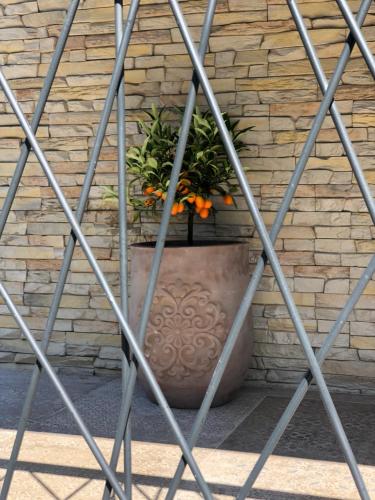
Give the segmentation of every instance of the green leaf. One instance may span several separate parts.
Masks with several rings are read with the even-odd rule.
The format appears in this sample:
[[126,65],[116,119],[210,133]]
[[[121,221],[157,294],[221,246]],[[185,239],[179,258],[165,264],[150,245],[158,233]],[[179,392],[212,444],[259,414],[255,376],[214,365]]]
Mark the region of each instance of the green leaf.
[[147,160],[147,165],[154,169],[157,168],[158,164],[157,160],[155,158],[151,157],[150,156]]
[[117,199],[118,197],[118,193],[119,192],[115,191],[114,186],[104,186],[103,189],[103,199]]

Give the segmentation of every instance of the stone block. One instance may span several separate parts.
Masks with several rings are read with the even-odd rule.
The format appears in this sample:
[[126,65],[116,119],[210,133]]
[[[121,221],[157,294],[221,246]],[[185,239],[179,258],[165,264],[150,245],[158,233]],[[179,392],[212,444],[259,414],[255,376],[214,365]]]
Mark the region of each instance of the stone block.
[[370,350],[375,349],[375,339],[374,337],[370,337],[354,336],[355,337],[351,337],[350,344],[352,348],[354,348],[366,350]]
[[342,254],[346,253],[350,253],[354,252],[356,247],[353,240],[337,239],[316,239],[315,242],[315,248],[316,252],[324,252],[328,253],[329,252]]
[[25,27],[38,28],[47,26],[52,24],[56,24],[61,25],[64,20],[64,12],[59,10],[55,11],[50,11],[47,13],[42,12],[26,14],[22,16],[22,20]]
[[54,259],[55,255],[54,254],[53,248],[45,247],[30,247],[32,246],[24,247],[13,247],[9,246],[7,247],[0,247],[0,258],[25,259]]
[[322,292],[324,288],[324,280],[319,278],[300,278],[296,277],[294,280],[295,286],[295,291],[298,292]]
[[240,51],[245,50],[250,50],[259,49],[262,38],[260,35],[249,36],[235,35],[234,36],[218,37],[214,37],[210,39],[209,46],[211,52],[216,52],[229,51],[235,48]]
[[360,361],[350,361],[346,360],[342,361],[330,360],[326,360],[324,367],[324,372],[331,374],[337,374],[354,376],[371,377],[375,377],[375,367],[372,363],[368,363]]
[[265,10],[267,9],[267,5],[265,1],[266,0],[259,0],[261,1],[253,0],[229,0],[229,7],[230,11],[244,11],[251,10],[249,11],[258,10]]
[[371,322],[366,322],[360,321],[362,322],[351,322],[350,329],[350,331],[352,335],[368,336],[375,336],[375,323]]
[[349,291],[349,280],[347,279],[334,279],[327,281],[324,288],[324,292],[327,293],[334,293],[347,294]]
[[104,346],[100,348],[99,357],[105,359],[121,360],[121,349],[117,347],[105,346]]
[[96,357],[97,356],[99,352],[99,348],[98,346],[86,345],[78,344],[80,345],[71,344],[67,344],[66,348],[66,352],[67,356],[79,356],[77,357],[86,356],[92,356]]
[[359,358],[361,361],[365,361],[374,363],[375,361],[375,349],[371,350],[359,350],[358,353]]
[[66,338],[67,344],[81,345],[104,346],[112,346],[116,347],[121,345],[121,338],[119,334],[115,335],[95,333],[86,333],[68,332]]
[[0,352],[0,363],[10,363],[14,361],[15,355],[14,353],[8,352]]
[[103,369],[108,369],[112,370],[121,369],[121,361],[116,360],[96,358],[95,362],[94,363],[95,369],[99,368],[100,369],[105,368]]

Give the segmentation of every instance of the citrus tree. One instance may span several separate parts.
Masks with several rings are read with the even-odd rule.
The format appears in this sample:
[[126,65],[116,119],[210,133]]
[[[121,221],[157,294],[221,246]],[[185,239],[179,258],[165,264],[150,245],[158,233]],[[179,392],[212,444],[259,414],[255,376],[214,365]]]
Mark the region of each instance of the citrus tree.
[[[234,172],[228,159],[213,116],[209,111],[201,112],[197,106],[193,114],[183,161],[171,214],[177,216],[187,212],[188,232],[188,243],[193,244],[193,228],[195,216],[205,220],[214,209],[212,195],[222,195],[225,205],[232,205],[234,201],[233,195],[237,190],[237,185],[233,182]],[[129,197],[129,201],[138,214],[145,211],[153,212],[162,207],[166,197],[180,131],[178,127],[174,127],[167,118],[167,111],[163,109],[159,110],[154,106],[148,113],[149,121],[138,120],[139,131],[146,136],[143,145],[130,147],[127,152],[127,168],[132,177],[130,185],[136,183],[140,186],[142,195]],[[227,113],[222,114],[236,150],[239,151],[245,147],[240,136],[251,128],[238,129],[238,122],[230,119]],[[107,189],[106,197],[116,196],[114,189]]]

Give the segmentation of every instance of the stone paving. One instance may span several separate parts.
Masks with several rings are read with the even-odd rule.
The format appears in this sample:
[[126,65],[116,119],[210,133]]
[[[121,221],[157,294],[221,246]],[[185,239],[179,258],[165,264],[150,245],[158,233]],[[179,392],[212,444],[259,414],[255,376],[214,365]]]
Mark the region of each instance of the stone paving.
[[[9,500],[70,499],[93,500],[101,498],[103,475],[51,384],[44,377],[33,410],[10,495]],[[303,403],[256,483],[249,498],[268,500],[353,500],[359,498],[347,467],[333,436],[317,393],[312,391]],[[291,392],[278,388],[268,389],[244,386],[231,403],[211,410],[194,455],[216,499],[234,498],[288,400]],[[132,417],[133,431],[134,499],[163,499],[179,457],[179,450],[158,406],[148,401],[142,390],[138,388]],[[120,380],[118,376],[99,376],[67,374],[60,376],[106,457],[110,456],[120,403]],[[335,401],[367,484],[371,498],[375,498],[375,396],[336,394]],[[14,437],[18,419],[31,371],[0,369],[0,485],[2,480]],[[176,499],[197,499],[199,495],[191,474],[187,470]],[[175,410],[175,414],[185,435],[189,433],[196,411]]]

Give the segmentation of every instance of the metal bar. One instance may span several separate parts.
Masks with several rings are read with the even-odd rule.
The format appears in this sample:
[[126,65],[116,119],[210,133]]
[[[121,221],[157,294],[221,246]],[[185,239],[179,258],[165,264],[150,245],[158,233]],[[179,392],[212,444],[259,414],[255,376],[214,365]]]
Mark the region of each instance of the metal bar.
[[359,491],[363,492],[364,498],[369,498],[362,476],[331,396],[301,319],[288,286],[266,227],[257,207],[252,191],[248,183],[235,149],[204,69],[192,40],[177,0],[169,0],[183,39],[204,92],[207,100],[216,122],[228,156],[234,168],[241,188],[266,253],[269,260],[298,336],[312,372],[315,378],[325,407],[333,428],[349,466]]
[[[258,260],[256,267],[237,313],[220,357],[212,377],[204,399],[196,417],[189,440],[190,446],[195,446],[201,429],[205,421],[213,399],[228,362],[239,333],[242,327],[267,262],[267,258],[264,252]],[[341,65],[337,67],[338,76],[335,83],[330,85],[329,92],[324,97],[312,128],[300,159],[297,163],[296,168],[286,191],[285,199],[279,210],[270,234],[271,240],[274,243],[281,228],[286,214],[289,209],[291,201],[294,195],[319,131],[334,95],[335,91],[355,43],[353,37],[349,36],[341,56]],[[183,473],[185,465],[182,457],[170,486],[166,498],[170,500],[174,496]],[[362,2],[358,15],[358,22],[362,25],[372,0]],[[358,177],[360,186],[363,185],[360,174]],[[365,189],[368,183],[364,182],[364,193],[369,192]],[[357,168],[361,174],[360,167]]]
[[[330,108],[330,113],[352,168],[370,214],[373,222],[375,225],[375,206],[373,197],[360,165],[360,163],[338,109],[334,100]],[[296,0],[287,0],[287,3],[301,37],[304,46],[321,90],[323,94],[326,92],[328,83],[322,67],[305,25],[297,4]]]
[[[363,274],[364,280],[367,282],[363,284],[363,288],[362,289],[359,293],[358,298],[362,292],[365,285],[371,277],[372,272],[370,275],[366,275],[366,272],[364,276]],[[366,189],[367,188],[368,190],[368,187],[364,177],[363,176],[361,169],[360,171],[359,162],[358,165],[358,170],[359,174],[363,180]],[[371,197],[370,202],[369,202],[368,196],[366,201],[365,193],[364,195],[365,199],[369,209],[370,211],[370,206],[373,210],[373,201]],[[340,124],[340,122],[343,128],[343,125],[340,117],[338,114],[338,126],[335,121],[335,123],[339,130]],[[129,329],[129,333],[126,329],[123,331],[124,335],[128,335],[127,334],[131,336],[131,332]],[[75,237],[78,237],[78,240],[81,236],[81,234],[77,233],[75,233]],[[272,253],[273,249],[272,247],[268,252],[271,256],[272,258]],[[353,306],[354,308],[355,303],[353,303],[353,305],[349,311],[347,314],[350,314],[350,312],[352,309]],[[338,319],[338,321],[340,317],[341,319],[340,321],[346,321],[341,318],[343,318],[344,317],[340,315]],[[76,230],[73,226],[74,226],[73,222],[71,222],[73,228],[73,232],[77,231]],[[63,202],[64,200],[63,196],[62,199],[60,196],[60,202],[63,204],[61,201],[61,198]],[[227,145],[229,148],[230,150],[230,144],[228,141]],[[329,416],[331,416],[330,411],[332,411],[328,409]],[[348,138],[350,146],[351,148],[352,146],[349,139],[349,138]],[[126,325],[126,318],[124,318],[124,322]],[[335,337],[332,337],[332,344],[333,342]],[[312,379],[312,375],[310,372],[310,379],[311,379]],[[336,335],[340,332],[336,330]],[[363,496],[362,498],[368,498],[367,496]],[[355,157],[356,161],[358,162],[356,155]],[[327,353],[328,351],[330,347],[327,347]],[[325,384],[324,378],[322,375],[323,381]],[[344,130],[346,134],[346,130],[344,126]],[[88,256],[90,263],[91,263],[89,256]],[[176,1],[177,6],[178,4],[177,0]],[[353,297],[353,296],[349,299],[351,300]],[[322,350],[324,346],[323,344],[322,348]],[[318,361],[319,365],[320,363],[319,362],[319,358]],[[48,177],[48,172],[46,172],[47,174]],[[355,170],[354,168],[353,166],[353,170]],[[292,302],[292,306],[294,305]],[[309,382],[310,384],[311,380],[309,381]],[[343,309],[342,313],[344,311]],[[123,316],[125,316],[124,313]],[[324,78],[324,73],[323,76]],[[173,195],[174,197],[174,192]],[[354,296],[354,291],[353,294]],[[146,325],[147,327],[147,322]],[[353,154],[355,155],[355,153]],[[267,247],[266,250],[267,251]],[[208,83],[208,80],[207,81]],[[241,166],[240,167],[241,169]],[[251,194],[251,191],[250,192]],[[173,202],[173,199],[172,200]],[[272,262],[271,263],[272,265]],[[263,266],[264,268],[264,265]],[[371,268],[370,269],[371,271]],[[255,293],[255,290],[254,291]],[[287,304],[288,306],[288,303]],[[332,331],[331,332],[332,334]],[[329,393],[328,394],[329,396]]]
[[2,283],[0,283],[0,294],[3,298],[8,308],[25,336],[29,342],[31,347],[48,376],[55,387],[79,428],[82,435],[103,471],[105,475],[111,483],[116,493],[121,500],[126,500],[126,496],[122,491],[114,473],[107,463],[99,448],[85,424],[75,406],[54,371],[45,354],[37,343]]
[[[67,12],[61,32],[42,88],[31,124],[32,131],[36,133],[60,62],[79,4],[79,0],[72,0]],[[30,412],[33,397],[29,402],[27,397],[24,403],[16,436],[0,493],[0,499],[3,500],[7,497],[16,465],[17,459],[22,442],[24,432]],[[12,204],[30,152],[30,146],[27,140],[22,144],[21,153],[14,172],[0,215],[0,239],[7,221]],[[39,372],[39,366],[36,366],[35,371]],[[32,379],[35,377],[33,371]]]
[[[124,34],[112,77],[98,129],[97,134],[78,203],[76,215],[78,222],[82,221],[97,163],[104,138],[105,133],[112,109],[115,96],[123,71],[123,65],[136,15],[138,10],[139,0],[133,0],[130,6],[129,13],[124,30]],[[0,500],[5,500],[10,486],[11,480],[19,453],[39,381],[42,368],[37,362],[32,373],[30,384],[25,399],[18,426],[16,437],[13,446],[8,470],[1,493]],[[42,351],[46,352],[54,326],[64,289],[77,239],[72,232],[65,250],[63,262],[49,312],[41,345]],[[48,80],[51,87],[54,79],[52,73]]]
[[[141,314],[140,325],[138,329],[138,341],[140,346],[143,346],[148,324],[148,320],[152,304],[158,276],[170,218],[170,214],[175,195],[178,180],[186,147],[190,127],[191,119],[194,109],[196,100],[196,96],[199,84],[193,71],[192,81],[187,99],[173,166],[169,186],[157,239],[147,290]],[[121,440],[124,433],[125,425],[131,406],[137,375],[137,365],[132,361],[130,368],[130,379],[127,392],[127,397],[121,412],[122,418],[119,423],[111,459],[111,466],[115,467],[119,456]],[[202,28],[201,39],[199,50],[199,56],[203,62],[206,52],[211,28],[216,8],[217,0],[209,0],[205,17]],[[103,496],[103,500],[110,499],[107,491]]]
[[[58,39],[54,53],[42,88],[31,124],[31,127],[34,133],[38,130],[39,124],[56,74],[66,43],[80,0],[72,0],[69,6],[60,35]],[[22,145],[21,152],[1,210],[0,217],[0,238],[1,238],[21,178],[30,152],[30,146],[26,140]]]
[[[119,207],[118,211],[119,221],[119,250],[120,272],[120,288],[121,306],[125,319],[128,319],[128,252],[127,229],[127,189],[126,166],[126,153],[125,90],[124,77],[122,77],[119,84],[117,95],[117,120],[118,160],[118,195]],[[132,474],[131,451],[131,421],[128,417],[123,443],[124,479],[126,496],[131,500],[132,496]],[[124,401],[130,374],[130,351],[123,335],[122,337],[122,352],[121,356],[122,374],[122,398]],[[115,0],[115,12],[116,44],[117,56],[123,33],[123,0]],[[106,487],[111,484],[107,480]],[[119,419],[123,418],[120,412]]]
[[352,35],[355,39],[366,63],[374,79],[375,77],[375,60],[372,53],[369,48],[367,43],[355,18],[346,0],[336,0],[336,4],[337,3],[345,20],[349,27]]
[[148,382],[150,387],[174,434],[178,443],[182,450],[194,476],[202,491],[209,498],[211,498],[210,491],[206,483],[176,420],[155,377],[136,340],[133,333],[123,315],[121,310],[93,253],[80,227],[79,223],[73,213],[47,161],[43,152],[7,82],[1,70],[0,72],[0,84],[16,116],[28,139],[35,154],[38,159],[43,170],[52,187],[69,223],[99,282],[123,330],[122,331],[126,338]]
[[[312,375],[309,370],[300,383],[292,399],[288,405],[263,450],[248,478],[237,497],[242,500],[246,497],[268,458],[273,451],[303,399],[313,379]],[[375,270],[375,257],[373,257],[354,290],[337,319],[317,355],[318,362],[321,366],[335,340]],[[335,104],[332,104],[331,113],[345,148],[373,222],[375,225],[375,215],[373,198],[361,170],[358,160],[347,135],[346,130],[337,111]],[[318,59],[295,1],[287,0],[290,9],[319,83],[323,92],[326,85],[325,76]],[[368,9],[363,2],[358,15],[359,26],[363,23]]]
[[[250,490],[258,477],[270,455],[272,454],[290,422],[304,398],[313,380],[312,372],[309,370],[304,376],[300,382],[293,396],[273,431],[256,462],[251,472],[239,493],[236,500],[243,500],[248,497]],[[318,364],[322,365],[335,340],[340,333],[349,316],[375,271],[375,255],[362,275],[355,288],[335,322],[329,334],[320,348],[317,353]],[[359,491],[361,498],[370,498],[362,493],[364,492]]]

